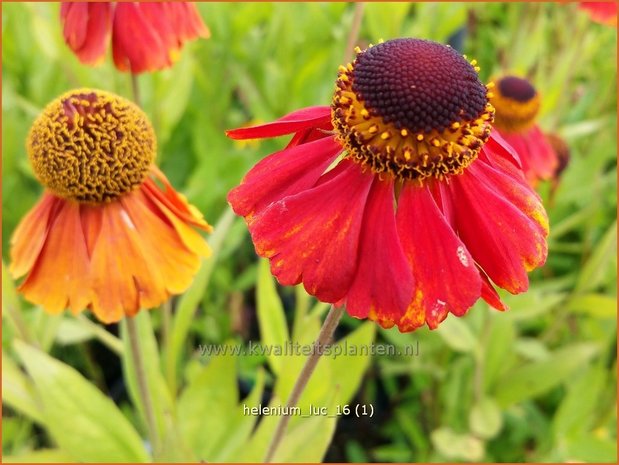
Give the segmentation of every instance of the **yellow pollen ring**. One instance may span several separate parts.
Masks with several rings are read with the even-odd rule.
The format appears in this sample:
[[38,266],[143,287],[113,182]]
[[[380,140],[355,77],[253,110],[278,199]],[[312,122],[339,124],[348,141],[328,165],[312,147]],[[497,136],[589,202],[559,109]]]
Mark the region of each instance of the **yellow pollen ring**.
[[494,107],[488,102],[480,116],[470,121],[456,121],[442,131],[435,129],[423,133],[413,132],[406,128],[397,128],[365,106],[353,90],[353,65],[340,66],[331,108],[332,122],[338,134],[338,138],[347,151],[345,156],[369,168],[376,173],[388,173],[401,180],[415,180],[421,183],[428,178],[443,179],[448,176],[461,174],[477,157],[480,150],[489,137],[494,116]]
[[541,103],[539,93],[536,92],[532,98],[526,101],[520,101],[506,96],[501,93],[500,87],[491,82],[486,87],[493,90],[487,94],[491,104],[494,106],[496,111],[494,125],[500,130],[515,133],[525,131],[533,125],[540,109]]
[[111,201],[135,189],[145,180],[156,153],[156,138],[152,127],[145,114],[133,103],[121,97],[104,91],[89,89],[77,89],[64,94],[48,104],[32,125],[27,140],[27,151],[36,176],[42,184],[57,196],[85,203],[99,203]]

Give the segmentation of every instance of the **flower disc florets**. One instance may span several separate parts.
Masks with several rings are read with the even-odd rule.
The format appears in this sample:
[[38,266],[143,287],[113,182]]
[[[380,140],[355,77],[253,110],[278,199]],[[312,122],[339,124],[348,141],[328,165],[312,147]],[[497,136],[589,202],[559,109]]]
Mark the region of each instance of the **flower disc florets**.
[[511,132],[520,132],[527,129],[534,124],[535,120],[540,108],[540,98],[538,93],[531,83],[525,79],[513,76],[505,76],[495,81],[496,86],[490,101],[496,109],[495,126],[500,130]]
[[81,202],[98,203],[110,201],[131,191],[142,184],[156,155],[156,138],[152,127],[145,114],[132,102],[110,93],[98,90],[82,89],[66,93],[49,104],[31,126],[27,142],[27,150],[36,176],[48,189],[58,196]]
[[372,46],[364,51],[358,50],[355,61],[340,69],[332,105],[332,119],[340,140],[347,150],[347,155],[377,172],[388,172],[401,179],[421,180],[431,177],[441,179],[447,175],[458,174],[472,162],[489,136],[493,117],[493,108],[488,102],[488,90],[479,80],[475,61],[469,62],[450,47],[420,39],[397,39]]

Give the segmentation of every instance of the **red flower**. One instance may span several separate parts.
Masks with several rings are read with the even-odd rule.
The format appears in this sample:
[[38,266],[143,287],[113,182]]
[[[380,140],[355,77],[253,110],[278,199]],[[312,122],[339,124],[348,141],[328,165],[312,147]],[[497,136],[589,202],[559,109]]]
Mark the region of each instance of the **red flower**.
[[434,42],[398,38],[358,52],[355,62],[340,68],[332,105],[300,109],[272,123],[227,132],[235,140],[295,134],[286,148],[261,160],[227,196],[235,212],[246,219],[258,255],[269,258],[272,272],[283,286],[303,283],[308,292],[323,301],[345,306],[353,317],[373,319],[386,328],[397,325],[401,331],[411,331],[425,324],[435,329],[449,312],[462,317],[480,296],[497,309],[506,309],[490,281],[515,294],[528,289],[527,272],[546,262],[547,217],[538,197],[523,178],[517,156],[498,134],[491,131],[493,111],[475,68],[452,49]]
[[19,288],[26,298],[51,313],[59,313],[69,307],[75,314],[89,307],[99,320],[107,323],[119,321],[124,315],[133,315],[143,308],[155,308],[174,294],[183,292],[190,284],[201,263],[200,257],[210,254],[208,245],[194,228],[211,229],[196,209],[174,190],[165,177],[152,163],[156,152],[155,135],[144,113],[132,103],[112,94],[95,90],[83,89],[67,93],[49,104],[33,125],[28,138],[28,151],[36,176],[48,188],[39,202],[22,220],[11,237],[11,273],[16,278],[25,277]]
[[607,2],[579,2],[579,8],[587,12],[592,20],[599,23],[617,27],[617,5],[616,1],[609,1]]
[[103,60],[111,37],[114,62],[117,68],[122,71],[129,71],[135,74],[163,69],[172,65],[185,42],[199,37],[208,38],[209,32],[200,17],[194,4],[183,2],[63,2],[61,6],[61,16],[65,41],[82,63],[93,65],[98,64]]
[[551,179],[554,175],[559,163],[557,155],[541,130],[535,122],[540,106],[540,98],[538,93],[531,83],[525,79],[513,76],[505,76],[496,80],[490,101],[496,110],[494,127],[513,148],[520,157],[523,170],[527,179],[532,186],[536,185],[538,181]]

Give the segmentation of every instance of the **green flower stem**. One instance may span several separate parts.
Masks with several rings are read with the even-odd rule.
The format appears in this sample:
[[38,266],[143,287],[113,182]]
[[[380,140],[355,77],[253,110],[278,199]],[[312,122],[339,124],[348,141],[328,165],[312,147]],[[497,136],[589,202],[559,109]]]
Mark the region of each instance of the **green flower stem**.
[[139,89],[138,78],[136,74],[132,73],[131,74],[131,86],[133,99],[136,104],[141,107],[141,101]]
[[98,324],[93,322],[83,314],[79,314],[76,319],[99,340],[103,344],[116,354],[118,355],[122,355],[123,349],[123,344],[121,340],[106,330],[105,328]]
[[[288,412],[291,408],[296,406],[314,371],[320,358],[324,346],[329,343],[340,320],[344,312],[344,306],[337,308],[332,305],[313,345],[313,349],[296,381],[286,405]],[[285,431],[290,419],[290,415],[284,415],[279,420],[273,437],[269,445],[265,458],[265,463],[271,462],[284,436]]]
[[139,345],[137,328],[134,317],[126,317],[127,334],[132,362],[133,367],[138,386],[138,390],[145,417],[149,437],[152,447],[154,457],[157,457],[160,443],[157,430],[152,399],[150,393],[142,356]]
[[356,2],[354,8],[354,15],[352,21],[351,28],[349,32],[346,49],[344,57],[344,63],[348,63],[352,60],[353,56],[354,48],[357,44],[364,13],[364,8],[365,6],[363,2]]

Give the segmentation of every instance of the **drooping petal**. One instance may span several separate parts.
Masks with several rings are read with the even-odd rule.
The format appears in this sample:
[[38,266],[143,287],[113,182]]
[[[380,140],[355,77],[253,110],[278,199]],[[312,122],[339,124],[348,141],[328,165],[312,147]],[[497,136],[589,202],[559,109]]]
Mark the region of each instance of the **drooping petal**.
[[87,249],[82,232],[79,211],[79,204],[63,199],[56,199],[57,207],[53,217],[50,221],[47,236],[38,256],[27,276],[23,282],[18,288],[27,300],[44,307],[49,313],[56,314],[61,312],[67,307],[76,312],[83,310],[91,300],[91,290]]
[[394,183],[392,179],[381,179],[376,175],[366,202],[355,276],[346,299],[346,307],[349,314],[359,318],[370,318],[385,327],[391,327],[410,311],[413,304],[414,279],[397,231],[394,204]]
[[116,6],[113,23],[113,31],[112,42],[114,63],[119,70],[135,73],[158,70],[168,67],[172,64],[166,45],[158,32],[148,20],[144,13],[140,4],[133,2],[119,2]]
[[303,283],[307,291],[322,301],[334,303],[344,297],[354,276],[357,262],[357,250],[366,199],[373,179],[371,175],[362,173],[359,166],[347,160],[343,160],[329,173],[328,180],[311,189],[286,197],[272,204],[256,217],[249,229],[258,254],[270,259],[272,272],[283,286]]
[[152,165],[150,171],[154,179],[163,185],[163,190],[159,189],[150,177],[145,181],[142,188],[148,190],[150,194],[169,209],[173,211],[175,215],[179,217],[184,221],[207,232],[212,232],[212,228],[204,219],[202,214],[193,205],[189,204],[185,196],[175,190],[161,171],[154,165]]
[[[157,35],[166,54],[168,59],[173,60],[173,55],[177,54],[182,44],[175,29],[179,25],[173,22],[168,10],[177,10],[178,7],[175,8],[167,2],[141,2],[138,7],[144,19],[144,23],[148,24]],[[122,15],[123,10],[119,11]]]
[[187,2],[161,2],[163,9],[163,15],[167,18],[175,33],[180,46],[187,41],[195,39],[199,37],[204,38],[210,37],[210,33],[202,19],[195,4]]
[[233,139],[251,139],[276,137],[328,124],[331,117],[331,111],[329,106],[313,106],[294,111],[275,121],[257,126],[240,128],[226,131],[227,136]]
[[249,222],[252,215],[259,213],[270,204],[283,198],[303,191],[312,187],[321,175],[342,150],[340,145],[334,138],[329,137],[283,150],[275,153],[262,160],[249,171],[239,186],[230,191],[228,195],[228,201],[237,215],[248,217]]
[[509,308],[501,299],[498,293],[483,270],[482,271],[478,266],[478,270],[482,279],[481,297],[491,306],[496,309],[500,311],[505,311],[509,309]]
[[138,190],[129,193],[112,202],[99,204],[82,204],[47,194],[15,231],[11,244],[11,270],[14,275],[27,274],[19,289],[28,300],[40,305],[49,313],[58,313],[68,307],[75,314],[89,307],[102,322],[109,323],[119,321],[124,315],[134,315],[138,310],[157,307],[173,294],[184,292],[190,284],[201,263],[201,258],[210,255],[208,244],[194,228],[210,230],[209,226],[180,195],[174,191],[161,174],[166,191],[161,191],[150,177]]
[[452,177],[450,184],[453,195],[458,233],[474,259],[497,285],[513,293],[524,292],[528,287],[528,279],[527,272],[545,262],[547,251],[545,232],[535,219],[531,218],[506,198],[487,174],[487,165],[482,162],[471,164],[463,175]]
[[538,225],[541,233],[545,238],[548,234],[549,230],[548,218],[540,197],[527,183],[522,177],[515,178],[509,173],[497,166],[491,166],[480,161],[477,165],[478,171],[485,182],[492,186],[497,193],[514,205]]
[[503,134],[505,141],[519,154],[522,164],[522,168],[528,181],[533,184],[539,180],[546,180],[552,177],[558,164],[558,160],[554,151],[537,125],[522,133],[507,133]]
[[94,207],[101,216],[101,229],[91,257],[91,270],[92,286],[95,297],[91,305],[94,313],[98,319],[106,323],[118,321],[125,315],[134,315],[139,311],[142,299],[148,301],[150,305],[163,302],[168,296],[159,269],[153,267],[149,260],[135,225],[120,202],[112,202],[103,206]]
[[148,180],[144,183],[142,191],[148,200],[146,203],[161,221],[168,223],[176,233],[178,237],[187,248],[193,253],[206,257],[210,255],[211,251],[208,245],[203,238],[192,226],[196,226],[207,231],[211,231],[211,226],[204,222],[196,224],[196,220],[186,215],[180,214],[173,203],[163,201],[159,191],[154,185],[153,181]]
[[[147,190],[142,189],[121,199],[122,206],[127,213],[138,233],[150,267],[156,269],[162,276],[162,282],[163,288],[172,294],[180,293],[186,290],[199,267],[201,262],[200,258],[210,255],[210,250],[202,237],[192,228],[178,219],[170,221],[174,214],[164,206],[158,205]],[[189,230],[195,235],[188,240]],[[148,308],[147,302],[143,302],[142,307]],[[187,228],[179,232],[180,227]],[[158,302],[151,306],[157,305],[162,302]]]
[[497,163],[504,167],[511,172],[522,176],[522,163],[519,154],[509,144],[498,130],[493,129],[488,140],[481,150],[479,154],[480,159],[485,159],[488,163],[493,164]]
[[9,269],[14,278],[18,278],[27,273],[33,266],[46,240],[51,223],[53,223],[57,212],[60,207],[61,201],[56,197],[45,192],[42,198],[28,213],[20,222],[14,232],[11,238],[11,252],[10,250],[11,261]]
[[103,59],[110,40],[112,20],[112,6],[110,2],[62,2],[60,12],[63,29],[63,35],[66,43],[77,56],[82,63],[93,65],[100,63]]
[[402,189],[399,199],[397,213],[398,234],[414,275],[417,289],[421,292],[421,305],[410,310],[411,314],[406,316],[406,320],[417,322],[426,320],[430,329],[436,329],[448,311],[458,316],[464,315],[480,296],[481,288],[481,279],[472,257],[444,217],[428,189],[408,183]]

